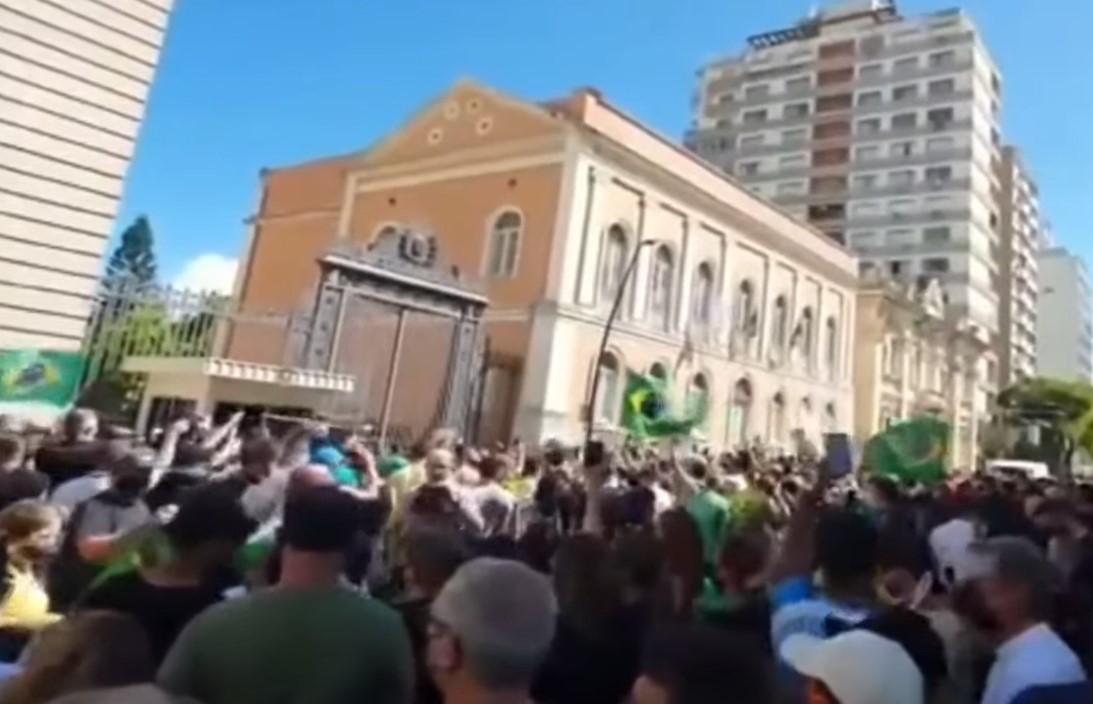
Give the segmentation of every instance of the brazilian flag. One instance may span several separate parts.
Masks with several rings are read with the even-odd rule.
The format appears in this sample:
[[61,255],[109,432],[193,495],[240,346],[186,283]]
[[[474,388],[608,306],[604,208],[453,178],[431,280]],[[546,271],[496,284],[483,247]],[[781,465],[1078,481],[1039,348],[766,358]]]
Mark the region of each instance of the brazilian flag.
[[872,437],[863,447],[863,464],[873,473],[884,475],[909,483],[935,484],[944,481],[946,476],[950,437],[950,426],[944,419],[933,415],[923,415],[893,425]]
[[632,437],[645,439],[687,435],[704,420],[705,407],[688,409],[686,417],[673,417],[670,411],[666,382],[656,377],[628,372],[625,392],[622,425]]

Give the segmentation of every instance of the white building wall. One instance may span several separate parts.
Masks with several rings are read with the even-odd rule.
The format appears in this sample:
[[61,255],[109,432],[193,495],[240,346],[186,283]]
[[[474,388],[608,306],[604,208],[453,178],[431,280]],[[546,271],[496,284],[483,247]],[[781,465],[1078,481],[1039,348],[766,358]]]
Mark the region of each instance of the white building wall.
[[0,0],[0,348],[31,347],[74,349],[80,345],[106,244],[111,232],[154,75],[173,0]]
[[1088,272],[1082,259],[1059,246],[1042,251],[1039,257],[1039,297],[1037,321],[1037,370],[1040,375],[1089,381],[1093,378],[1093,315],[1091,311],[1091,292]]

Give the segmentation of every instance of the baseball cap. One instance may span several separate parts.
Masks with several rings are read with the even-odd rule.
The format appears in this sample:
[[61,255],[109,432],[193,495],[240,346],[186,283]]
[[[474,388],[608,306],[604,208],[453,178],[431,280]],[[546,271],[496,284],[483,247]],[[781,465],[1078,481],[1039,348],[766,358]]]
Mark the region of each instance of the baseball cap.
[[924,704],[926,690],[925,679],[914,659],[899,642],[867,628],[856,627],[828,639],[801,633],[787,639],[779,650],[780,657],[802,675],[821,681],[841,704]]

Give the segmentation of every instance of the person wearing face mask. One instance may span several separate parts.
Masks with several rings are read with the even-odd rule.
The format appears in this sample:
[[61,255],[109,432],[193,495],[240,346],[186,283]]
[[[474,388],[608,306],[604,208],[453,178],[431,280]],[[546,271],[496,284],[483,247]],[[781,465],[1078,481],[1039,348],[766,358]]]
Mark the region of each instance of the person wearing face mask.
[[115,559],[129,554],[144,543],[159,525],[143,499],[151,478],[152,469],[151,464],[130,453],[110,465],[110,487],[77,506],[70,519],[60,548],[60,553],[52,565],[49,583],[53,601],[57,608],[65,609],[74,602],[93,581],[101,569]]
[[34,500],[24,500],[15,503],[0,511],[0,590],[0,661],[12,662],[31,635],[60,619],[60,615],[52,611],[49,597],[39,578],[40,569],[55,551],[61,527],[60,514],[47,504]]
[[981,704],[1087,703],[1093,699],[1093,691],[1078,658],[1048,623],[1052,615],[1058,582],[1056,571],[1037,546],[1027,539],[1007,536],[989,539],[972,545],[972,554],[978,561],[974,576],[958,586],[953,599],[955,610],[974,628],[988,638],[996,648],[996,656],[989,672]]

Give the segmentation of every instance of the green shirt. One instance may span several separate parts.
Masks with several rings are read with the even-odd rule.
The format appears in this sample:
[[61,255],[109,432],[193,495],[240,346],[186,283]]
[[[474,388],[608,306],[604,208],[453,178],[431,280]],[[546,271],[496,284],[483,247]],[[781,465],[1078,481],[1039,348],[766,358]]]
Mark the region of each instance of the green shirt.
[[731,514],[729,501],[719,493],[708,489],[703,489],[693,496],[686,504],[686,509],[696,522],[703,544],[703,551],[705,562],[710,565],[716,565],[721,546],[727,534],[730,523]]
[[179,636],[160,669],[159,682],[171,694],[190,697],[207,704],[360,704],[410,704],[414,689],[414,665],[409,637],[399,615],[380,602],[340,587],[305,589],[273,588],[214,606],[194,619]]

